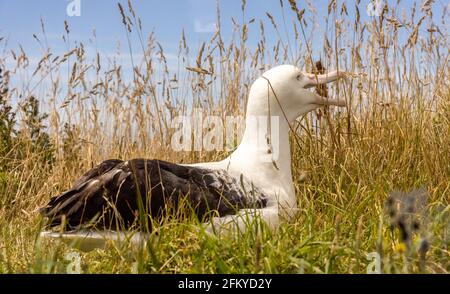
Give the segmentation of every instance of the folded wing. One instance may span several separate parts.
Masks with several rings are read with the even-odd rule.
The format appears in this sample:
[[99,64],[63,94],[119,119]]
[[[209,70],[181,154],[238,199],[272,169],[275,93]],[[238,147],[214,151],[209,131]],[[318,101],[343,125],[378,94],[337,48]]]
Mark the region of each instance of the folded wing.
[[86,173],[76,181],[71,189],[51,199],[47,205],[41,211],[48,219],[47,228],[58,227],[63,223],[64,228],[70,230],[91,227],[110,229],[129,228],[136,225],[140,228],[144,224],[151,230],[150,219],[161,219],[167,212],[176,213],[182,207],[194,212],[199,219],[204,221],[213,216],[222,216],[236,213],[237,210],[245,208],[263,208],[266,204],[266,196],[252,188],[241,179],[232,178],[225,171],[185,166],[158,160],[136,159],[125,161],[112,159],[104,161]]

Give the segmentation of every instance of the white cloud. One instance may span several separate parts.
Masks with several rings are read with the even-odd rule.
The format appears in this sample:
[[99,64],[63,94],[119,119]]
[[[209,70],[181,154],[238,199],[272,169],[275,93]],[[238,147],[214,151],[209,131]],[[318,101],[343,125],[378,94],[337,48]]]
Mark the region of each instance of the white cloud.
[[195,20],[194,23],[194,31],[197,33],[213,33],[217,31],[217,26],[215,22],[204,23],[199,20]]

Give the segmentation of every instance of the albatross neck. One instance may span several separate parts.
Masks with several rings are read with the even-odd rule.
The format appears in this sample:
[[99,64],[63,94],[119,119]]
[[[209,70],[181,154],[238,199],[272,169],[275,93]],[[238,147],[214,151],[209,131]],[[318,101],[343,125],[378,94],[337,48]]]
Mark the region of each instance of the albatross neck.
[[[291,164],[291,158],[289,140],[289,125],[282,115],[272,115],[269,124],[268,115],[262,115],[256,116],[252,115],[246,115],[246,127],[240,144],[231,157],[233,160],[238,161],[251,166],[255,169],[260,168],[264,170],[269,170],[287,180],[292,181]],[[268,136],[269,132],[272,135]]]

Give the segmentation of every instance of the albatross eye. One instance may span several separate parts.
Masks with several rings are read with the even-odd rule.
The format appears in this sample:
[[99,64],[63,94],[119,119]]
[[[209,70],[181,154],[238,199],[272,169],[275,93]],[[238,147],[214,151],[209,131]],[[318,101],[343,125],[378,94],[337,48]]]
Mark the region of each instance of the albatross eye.
[[302,75],[300,74],[296,76],[296,78],[299,82],[302,78]]

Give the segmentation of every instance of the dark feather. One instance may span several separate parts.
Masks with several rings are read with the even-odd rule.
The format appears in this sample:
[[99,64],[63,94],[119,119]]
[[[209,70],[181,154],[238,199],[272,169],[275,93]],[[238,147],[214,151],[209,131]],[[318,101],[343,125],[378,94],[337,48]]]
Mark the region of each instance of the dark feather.
[[213,216],[222,216],[235,213],[241,208],[260,208],[266,206],[266,197],[256,190],[246,191],[238,181],[230,176],[223,169],[218,171],[195,167],[189,167],[158,160],[134,159],[129,161],[113,160],[104,161],[86,173],[76,181],[71,189],[58,196],[51,198],[47,206],[41,209],[42,214],[48,218],[47,228],[63,225],[65,229],[77,229],[88,226],[108,229],[129,228],[136,224],[140,229],[146,223],[149,230],[150,219],[161,219],[168,211],[177,212],[181,202],[186,203],[199,219],[204,221]]

